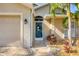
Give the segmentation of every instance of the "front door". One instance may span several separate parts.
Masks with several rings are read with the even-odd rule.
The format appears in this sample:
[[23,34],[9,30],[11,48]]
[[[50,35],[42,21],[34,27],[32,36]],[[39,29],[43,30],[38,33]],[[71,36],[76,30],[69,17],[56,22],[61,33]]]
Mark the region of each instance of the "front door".
[[35,40],[43,40],[43,36],[42,29],[43,29],[42,26],[42,22],[36,22],[35,25]]

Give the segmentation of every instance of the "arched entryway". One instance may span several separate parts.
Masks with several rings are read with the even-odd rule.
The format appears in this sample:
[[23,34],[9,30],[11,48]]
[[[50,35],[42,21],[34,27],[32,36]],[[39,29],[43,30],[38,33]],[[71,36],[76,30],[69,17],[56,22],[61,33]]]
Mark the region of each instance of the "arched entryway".
[[34,23],[35,21],[35,40],[43,40],[43,17],[41,16],[36,16],[35,19]]
[[43,27],[44,29],[43,24],[43,17],[41,16],[35,16],[34,25],[34,46],[37,47],[44,46],[44,42],[43,38],[44,40],[44,35],[42,34],[44,34],[43,30],[44,32]]

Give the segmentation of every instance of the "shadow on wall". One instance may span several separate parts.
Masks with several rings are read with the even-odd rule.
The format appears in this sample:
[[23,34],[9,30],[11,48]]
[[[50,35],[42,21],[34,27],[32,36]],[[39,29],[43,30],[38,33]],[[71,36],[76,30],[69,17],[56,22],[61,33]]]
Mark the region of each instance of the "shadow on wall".
[[[51,31],[53,31],[62,39],[64,39],[64,33],[63,33],[55,26],[49,23],[48,21],[44,20],[44,25],[48,28],[50,29],[47,31],[45,31],[47,36],[48,35],[49,35]],[[45,30],[46,30],[46,29],[45,28]]]

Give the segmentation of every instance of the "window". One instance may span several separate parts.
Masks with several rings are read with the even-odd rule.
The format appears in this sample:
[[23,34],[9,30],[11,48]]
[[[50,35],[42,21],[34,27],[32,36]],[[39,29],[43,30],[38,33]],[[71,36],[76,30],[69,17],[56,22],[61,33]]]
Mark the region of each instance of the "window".
[[36,16],[35,19],[35,21],[43,21],[43,17],[41,16]]
[[[71,23],[71,37],[74,38],[76,37],[76,31],[75,22],[73,20]],[[64,32],[64,37],[67,38],[68,38],[68,29],[65,29]]]
[[64,29],[64,38],[68,38],[68,29]]
[[58,7],[55,11],[56,14],[66,14],[66,10],[59,8]]

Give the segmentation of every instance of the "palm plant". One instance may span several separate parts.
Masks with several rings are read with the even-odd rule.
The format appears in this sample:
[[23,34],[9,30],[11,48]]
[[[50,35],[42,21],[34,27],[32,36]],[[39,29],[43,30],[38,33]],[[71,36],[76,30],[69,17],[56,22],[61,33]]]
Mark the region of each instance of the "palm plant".
[[[67,9],[67,16],[69,17],[64,18],[63,25],[64,28],[69,28],[68,35],[69,40],[70,40],[71,45],[75,45],[77,40],[76,41],[76,37],[75,39],[71,37],[71,21],[72,17],[76,18],[74,19],[75,27],[79,26],[78,25],[78,21],[79,9],[79,4],[77,3],[73,4],[77,7],[78,11],[75,12],[77,13],[71,13],[70,8],[70,4],[68,4],[66,5]],[[76,36],[76,27],[75,29],[75,33],[74,33]]]
[[75,4],[79,11],[79,3],[75,3]]
[[[64,10],[65,7],[66,8],[67,14],[67,16],[63,22],[63,24],[64,28],[68,28],[69,29],[68,32],[68,36],[70,43],[70,45],[72,45],[72,41],[71,32],[71,13],[70,8],[70,4],[68,3],[64,5],[64,8],[60,5],[62,4],[60,4],[54,3],[56,4],[51,4],[51,8],[50,12],[53,18],[51,21],[52,23],[52,25],[54,25],[55,15],[56,17],[55,10],[58,8],[62,8],[60,9]],[[78,8],[79,8],[79,4],[75,4]],[[78,15],[77,14],[77,16],[78,16]],[[54,30],[55,30],[55,29],[54,28]]]
[[[76,25],[75,30],[75,36],[77,34],[76,29],[77,26],[78,28],[78,22],[79,10],[79,4],[77,3],[73,4],[76,6],[78,10],[74,13],[75,21],[74,19],[75,23],[75,27]],[[76,44],[77,39],[75,38],[73,42],[73,45],[77,45]],[[77,30],[78,30],[78,29],[77,28]]]
[[68,37],[70,41],[71,45],[76,45],[76,40],[77,42],[76,38],[72,38],[71,35],[71,21],[72,17],[76,18],[74,19],[75,27],[75,33],[74,33],[76,36],[76,28],[78,24],[78,19],[79,11],[79,4],[77,3],[73,4],[77,7],[78,11],[77,11],[74,13],[73,14],[70,10],[70,4],[67,4],[67,11],[68,19],[68,23],[67,20],[65,22],[67,27],[67,24],[69,29],[68,33]]
[[[50,13],[52,17],[51,22],[52,25],[56,25],[53,23],[55,23],[54,19],[55,20],[56,13],[55,12],[57,8],[61,8],[63,12],[64,10],[61,5],[62,4],[56,3],[51,3],[50,6],[51,6]],[[55,32],[54,30],[53,34]],[[55,28],[54,29],[55,31]]]
[[64,29],[68,29],[68,17],[64,17],[63,22],[62,21],[63,25],[62,23]]
[[[58,4],[56,3],[52,3],[51,5],[50,3],[51,10],[50,8],[50,13],[52,17],[51,22],[52,25],[54,25],[55,15],[55,11],[58,7]],[[54,29],[55,31],[55,28]],[[54,33],[53,32],[53,34],[54,34]]]

